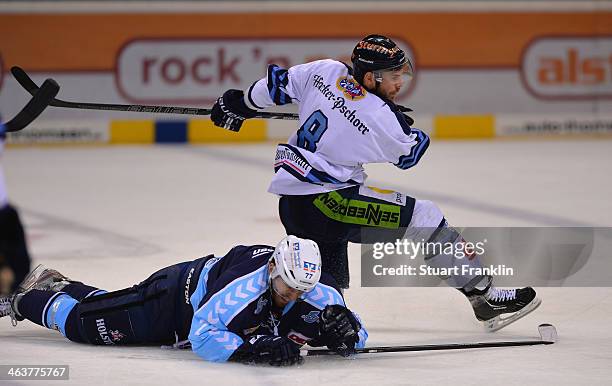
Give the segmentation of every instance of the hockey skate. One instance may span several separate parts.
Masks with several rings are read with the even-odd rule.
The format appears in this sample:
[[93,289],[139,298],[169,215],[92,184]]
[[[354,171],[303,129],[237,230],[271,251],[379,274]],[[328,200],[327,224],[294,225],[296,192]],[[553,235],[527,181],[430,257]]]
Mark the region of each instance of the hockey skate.
[[42,265],[39,265],[27,275],[17,289],[16,294],[24,293],[32,289],[43,290],[49,290],[57,292],[61,290],[65,285],[69,284],[69,279],[57,271],[52,269],[47,268]]
[[13,326],[16,326],[17,322],[24,320],[18,312],[18,303],[20,299],[24,294],[33,289],[58,292],[69,283],[69,279],[65,276],[55,270],[46,268],[42,265],[39,265],[27,275],[14,293],[10,295],[0,297],[0,317],[10,316]]
[[527,287],[518,289],[500,289],[490,286],[483,290],[479,290],[475,289],[466,294],[472,306],[477,319],[483,323],[485,330],[492,332],[497,331],[525,316],[535,310],[541,303],[540,299],[536,297],[536,292],[531,287]]

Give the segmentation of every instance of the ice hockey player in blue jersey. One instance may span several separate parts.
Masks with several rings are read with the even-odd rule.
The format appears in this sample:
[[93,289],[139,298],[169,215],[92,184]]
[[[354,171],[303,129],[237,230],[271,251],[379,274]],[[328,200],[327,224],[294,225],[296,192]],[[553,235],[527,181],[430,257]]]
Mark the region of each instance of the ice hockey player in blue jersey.
[[[294,103],[298,105],[300,127],[285,144],[278,144],[274,165],[275,174],[268,191],[280,196],[279,214],[287,233],[317,241],[322,253],[323,271],[331,273],[342,288],[349,288],[347,248],[348,242],[362,243],[367,230],[406,230],[399,238],[433,243],[452,243],[460,248],[465,241],[459,232],[449,226],[440,208],[431,201],[416,199],[403,193],[367,186],[363,165],[370,163],[391,163],[401,169],[409,169],[419,162],[428,148],[430,140],[426,134],[413,126],[414,120],[404,113],[411,111],[394,103],[396,96],[413,75],[413,65],[404,52],[390,38],[380,35],[369,35],[357,43],[352,53],[352,67],[339,61],[328,59],[297,65],[287,69],[271,64],[268,68],[267,75],[245,90],[227,90],[217,101],[212,110],[211,118],[216,125],[237,132],[244,120],[255,116],[258,110],[273,106]],[[478,319],[491,331],[501,328],[534,310],[541,303],[532,287],[504,290],[494,287],[492,276],[477,274],[483,266],[476,255],[462,261],[444,253],[425,256],[426,263],[433,267],[450,268],[468,264],[469,269],[460,269],[461,274],[449,276],[446,280],[449,285],[458,289],[468,298]]]
[[101,345],[151,344],[190,347],[200,358],[215,362],[234,361],[246,363],[267,363],[273,365],[291,365],[301,362],[300,349],[301,345],[326,346],[345,357],[366,344],[367,334],[358,317],[348,309],[333,277],[321,272],[320,252],[315,242],[287,235],[275,248],[266,245],[236,246],[223,257],[208,256],[161,269],[139,284],[119,291],[109,292],[71,280],[54,270],[40,266],[31,273],[12,296],[0,298],[0,316],[10,315],[14,323],[25,318],[44,327],[58,330],[71,341]]
[[0,295],[14,291],[30,270],[30,259],[23,227],[17,209],[10,204],[8,200],[8,196],[3,173],[1,161],[6,133],[4,125],[0,122]]

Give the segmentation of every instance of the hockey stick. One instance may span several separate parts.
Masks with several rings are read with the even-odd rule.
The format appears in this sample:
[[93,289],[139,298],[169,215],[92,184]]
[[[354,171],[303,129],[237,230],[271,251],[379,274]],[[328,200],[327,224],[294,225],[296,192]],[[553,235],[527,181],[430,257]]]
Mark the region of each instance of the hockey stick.
[[[509,341],[491,342],[456,344],[423,345],[403,346],[387,346],[369,347],[357,349],[355,354],[374,353],[417,351],[457,350],[464,349],[491,348],[496,347],[522,346],[547,345],[555,343],[557,339],[557,332],[554,326],[550,324],[541,324],[538,328],[540,335],[540,340]],[[325,350],[303,350],[302,354],[306,356],[337,355],[335,351],[323,349]]]
[[46,79],[40,89],[38,87],[31,93],[32,97],[20,112],[13,118],[9,121],[5,123],[6,132],[13,132],[21,130],[24,128],[40,115],[52,101],[59,91],[59,85],[52,79]]
[[[66,101],[59,99],[53,98],[49,104],[49,106],[67,108],[112,111],[119,111],[143,113],[180,114],[187,115],[202,115],[206,116],[211,114],[212,109],[206,109],[187,107],[160,106],[150,105],[134,105],[114,104],[92,103]],[[34,95],[39,88],[36,84],[23,69],[17,66],[11,67],[11,72],[19,84],[27,90],[30,94]],[[293,113],[267,112],[259,112],[254,118],[297,120],[299,119],[298,115]]]

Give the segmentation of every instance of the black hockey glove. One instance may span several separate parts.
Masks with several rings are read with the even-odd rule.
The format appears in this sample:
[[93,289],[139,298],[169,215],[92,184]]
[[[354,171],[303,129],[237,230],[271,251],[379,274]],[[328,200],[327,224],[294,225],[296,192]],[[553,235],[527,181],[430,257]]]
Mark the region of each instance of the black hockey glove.
[[348,308],[340,305],[327,305],[321,314],[319,328],[321,336],[321,341],[325,343],[330,350],[332,350],[345,357],[349,356],[354,352],[355,346],[359,339],[358,333],[361,328],[359,321]]
[[256,115],[257,111],[250,108],[244,103],[244,92],[240,90],[230,89],[225,92],[216,102],[212,108],[211,119],[215,125],[229,130],[238,132],[240,129],[245,119],[252,118]]
[[406,113],[412,112],[413,110],[404,106],[400,105],[396,105],[396,108],[397,106],[399,112],[402,114],[408,125],[408,126],[412,127],[413,123],[414,125],[414,120]]
[[300,355],[300,347],[286,337],[267,335],[259,335],[251,338],[243,343],[232,355],[229,360],[247,363],[267,363],[273,366],[287,366],[301,363],[303,359]]
[[404,113],[402,113],[402,114],[408,125],[408,126],[412,127],[413,123],[414,125],[414,121],[411,117]]

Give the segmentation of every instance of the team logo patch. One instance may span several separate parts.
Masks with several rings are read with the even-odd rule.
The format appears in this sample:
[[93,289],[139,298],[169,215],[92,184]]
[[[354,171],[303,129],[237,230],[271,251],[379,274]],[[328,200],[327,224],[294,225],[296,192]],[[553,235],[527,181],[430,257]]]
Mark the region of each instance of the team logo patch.
[[365,97],[368,92],[355,80],[351,77],[343,76],[339,77],[336,83],[337,88],[343,93],[345,97],[353,101],[357,101]]
[[109,333],[113,342],[118,342],[122,340],[126,335],[117,330],[114,331],[110,330]]
[[306,315],[302,315],[301,318],[307,323],[313,323],[318,322],[319,318],[320,311],[311,311]]
[[274,251],[274,249],[266,248],[261,248],[253,251],[252,255],[252,259],[253,258],[269,253]]

